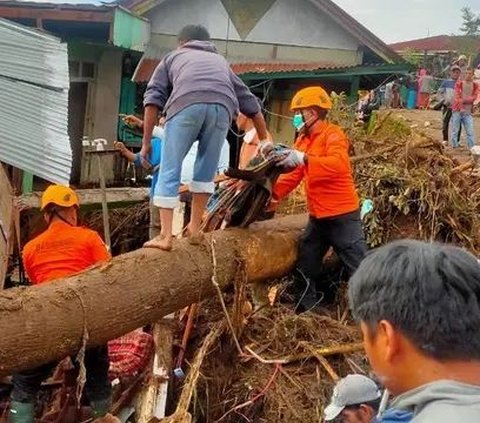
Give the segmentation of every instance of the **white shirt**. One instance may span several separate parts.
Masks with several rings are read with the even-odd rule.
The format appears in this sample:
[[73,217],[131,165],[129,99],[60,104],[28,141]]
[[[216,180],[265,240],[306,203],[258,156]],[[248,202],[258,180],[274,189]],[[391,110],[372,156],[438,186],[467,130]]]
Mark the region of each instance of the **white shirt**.
[[[182,164],[181,183],[187,185],[193,180],[194,166],[198,148],[198,141],[195,141],[190,150],[187,154]],[[218,175],[228,169],[229,165],[229,143],[225,140],[221,151],[219,163],[217,170]],[[154,126],[152,133],[152,137],[159,138],[163,141],[165,137],[165,131],[163,127],[159,126]]]
[[[183,162],[182,168],[181,179],[181,183],[187,185],[193,180],[194,166],[195,160],[197,155],[198,145],[198,141],[195,141],[190,150],[187,154]],[[228,169],[229,165],[229,143],[225,140],[221,151],[219,163],[217,169],[218,175]]]

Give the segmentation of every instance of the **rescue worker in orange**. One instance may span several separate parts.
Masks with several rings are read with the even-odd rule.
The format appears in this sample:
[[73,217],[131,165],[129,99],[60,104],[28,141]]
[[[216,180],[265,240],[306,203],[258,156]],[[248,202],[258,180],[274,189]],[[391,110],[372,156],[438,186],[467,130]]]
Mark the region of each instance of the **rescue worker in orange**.
[[310,87],[301,90],[295,95],[291,103],[291,109],[294,113],[293,124],[298,134],[294,147],[277,163],[286,173],[280,176],[273,189],[273,201],[277,202],[285,197],[304,180],[309,213],[309,221],[303,237],[299,245],[297,268],[299,275],[296,281],[297,309],[303,311],[314,308],[322,298],[317,297],[317,286],[325,292],[329,288],[322,285],[322,260],[331,246],[343,263],[350,275],[355,271],[366,254],[367,250],[360,218],[359,200],[354,183],[349,155],[349,141],[341,128],[328,122],[326,118],[332,104],[330,97],[322,87]]
[[[111,257],[103,241],[95,231],[77,226],[79,203],[76,193],[69,187],[58,185],[52,185],[46,189],[42,197],[41,206],[48,228],[41,234],[26,244],[23,251],[23,262],[26,273],[32,285],[51,283],[56,279],[70,276],[100,263],[108,261]],[[111,404],[111,385],[108,379],[109,359],[107,345],[88,349],[85,354],[85,365],[87,372],[85,391],[98,422],[120,422],[117,418],[107,414]],[[36,368],[20,372],[13,376],[9,423],[33,423],[35,402],[42,382],[47,379],[58,363],[50,363]]]

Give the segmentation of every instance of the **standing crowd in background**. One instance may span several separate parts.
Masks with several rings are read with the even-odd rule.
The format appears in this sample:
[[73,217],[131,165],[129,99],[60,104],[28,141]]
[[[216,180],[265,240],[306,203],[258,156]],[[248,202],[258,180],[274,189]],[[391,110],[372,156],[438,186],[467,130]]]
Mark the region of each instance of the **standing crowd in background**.
[[[437,73],[426,67],[421,67],[415,73],[411,73],[405,76],[395,78],[383,84],[375,90],[380,100],[380,105],[388,109],[406,108],[407,109],[425,109],[432,108],[437,110],[442,109],[443,104],[436,94],[439,88],[441,88],[445,85],[445,81],[453,79],[452,74],[455,69],[459,71],[457,79],[464,80],[469,68],[472,72],[474,81],[480,82],[480,63],[470,64],[466,56],[462,54],[448,66]],[[480,106],[480,94],[478,94],[473,103],[474,108]]]
[[442,110],[442,134],[444,145],[450,144],[453,149],[461,146],[460,142],[462,127],[466,137],[466,145],[469,150],[476,145],[474,126],[474,117],[476,113],[480,113],[480,63],[473,67],[469,66],[467,56],[461,55],[440,73],[447,76],[442,78],[434,77],[429,70],[424,68],[418,70],[417,74],[411,74],[389,81],[376,89],[367,92],[359,90],[356,112],[357,122],[364,125],[367,130],[371,127],[373,112],[381,107],[388,109],[395,109],[402,108],[427,110],[425,109]]

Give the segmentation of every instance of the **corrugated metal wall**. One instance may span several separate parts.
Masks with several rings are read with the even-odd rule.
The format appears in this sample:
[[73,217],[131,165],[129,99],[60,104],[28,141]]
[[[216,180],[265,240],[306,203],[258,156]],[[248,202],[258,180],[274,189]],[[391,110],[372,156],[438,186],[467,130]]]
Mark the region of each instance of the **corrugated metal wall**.
[[58,39],[0,18],[0,160],[28,172],[53,182],[69,184],[72,156],[68,132],[68,91],[69,83],[67,46]]

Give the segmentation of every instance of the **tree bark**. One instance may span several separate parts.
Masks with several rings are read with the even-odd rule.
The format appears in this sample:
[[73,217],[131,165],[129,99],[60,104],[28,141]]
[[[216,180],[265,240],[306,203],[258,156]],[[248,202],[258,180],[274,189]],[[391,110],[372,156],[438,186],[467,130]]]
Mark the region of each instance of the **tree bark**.
[[[307,221],[307,215],[282,218],[254,224],[248,230],[232,229],[207,234],[203,245],[197,246],[190,245],[187,240],[180,240],[174,244],[174,251],[168,252],[152,249],[142,249],[119,256],[102,266],[71,277],[32,287],[10,289],[0,293],[0,377],[62,358],[79,350],[83,339],[87,339],[88,346],[100,345],[146,324],[157,321],[168,314],[211,296],[216,292],[212,280],[214,272],[221,289],[227,288],[237,275],[240,264],[245,267],[247,281],[254,282],[284,276],[292,269],[297,255],[297,240]],[[211,247],[214,241],[217,267],[213,268]]]

